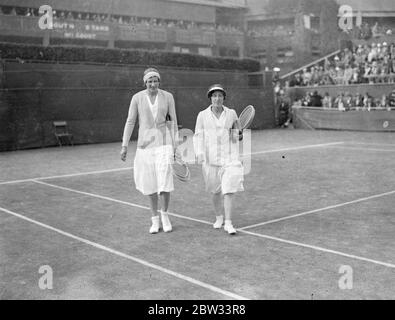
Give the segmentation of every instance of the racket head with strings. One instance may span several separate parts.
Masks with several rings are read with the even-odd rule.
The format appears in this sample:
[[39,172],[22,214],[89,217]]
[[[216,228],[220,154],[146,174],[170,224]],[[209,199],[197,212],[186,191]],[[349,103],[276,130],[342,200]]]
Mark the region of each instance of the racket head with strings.
[[172,165],[173,175],[179,180],[183,182],[186,182],[190,180],[190,172],[188,167],[186,163],[178,160],[175,160]]
[[242,130],[246,129],[252,124],[255,114],[255,108],[251,105],[246,106],[239,116],[239,120],[241,127]]

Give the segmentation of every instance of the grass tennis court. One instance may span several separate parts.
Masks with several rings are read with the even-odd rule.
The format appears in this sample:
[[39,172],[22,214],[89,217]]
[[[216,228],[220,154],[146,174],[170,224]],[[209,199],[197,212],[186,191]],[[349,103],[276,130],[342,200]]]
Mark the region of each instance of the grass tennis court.
[[[224,231],[211,228],[214,220],[210,196],[204,192],[200,166],[191,166],[191,181],[187,184],[176,181],[169,208],[173,229],[171,233],[149,234],[150,218],[147,199],[134,189],[131,166],[136,142],[131,143],[127,163],[119,159],[120,143],[105,144],[6,152],[0,153],[0,299],[288,299],[395,299],[395,172],[393,168],[395,152],[394,133],[281,130],[265,130],[252,133],[252,172],[244,178],[245,192],[236,195],[233,222],[238,231],[238,235],[230,236]],[[53,290],[41,290],[38,284],[41,275],[38,271],[45,264],[53,269]],[[339,279],[344,275],[339,271],[342,266],[352,267],[352,289],[340,289]]]

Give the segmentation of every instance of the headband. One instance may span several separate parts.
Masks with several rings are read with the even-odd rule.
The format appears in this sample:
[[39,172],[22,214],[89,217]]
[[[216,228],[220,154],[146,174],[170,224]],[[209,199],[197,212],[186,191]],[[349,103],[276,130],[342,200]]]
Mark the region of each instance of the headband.
[[150,78],[154,76],[158,77],[159,80],[160,78],[160,77],[159,73],[154,71],[151,71],[149,72],[145,75],[144,75],[143,79],[144,83]]

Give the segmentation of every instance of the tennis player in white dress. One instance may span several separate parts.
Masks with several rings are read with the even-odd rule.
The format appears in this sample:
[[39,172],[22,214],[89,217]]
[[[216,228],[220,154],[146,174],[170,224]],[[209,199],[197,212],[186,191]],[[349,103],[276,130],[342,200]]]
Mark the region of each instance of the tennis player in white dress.
[[[160,81],[160,75],[157,69],[153,68],[149,68],[145,70],[143,80],[146,86],[146,90],[141,91],[133,95],[124,129],[122,142],[121,159],[126,160],[128,145],[138,116],[139,125],[137,147],[133,168],[134,174],[134,181],[137,189],[143,194],[149,197],[152,216],[152,223],[149,233],[157,233],[160,229],[160,220],[162,223],[163,231],[168,232],[172,231],[172,226],[167,212],[170,200],[170,194],[174,189],[172,170],[171,165],[173,160],[176,140],[173,138],[178,136],[177,127],[177,120],[173,95],[169,92],[159,89]],[[160,219],[158,210],[159,202],[160,204]],[[170,116],[171,122],[165,120]],[[168,123],[172,124],[171,129]]]
[[[226,92],[222,85],[216,84],[210,87],[207,93],[208,97],[211,101],[210,106],[199,113],[197,118],[194,137],[194,144],[197,161],[202,164],[202,169],[206,190],[211,193],[216,217],[214,228],[219,229],[224,225],[224,229],[230,234],[235,234],[236,231],[232,223],[232,203],[235,192],[244,191],[243,181],[244,179],[244,173],[243,166],[239,158],[238,141],[243,138],[240,129],[240,124],[235,110],[225,107],[223,103],[226,96]],[[222,206],[224,210],[225,218],[222,212]]]

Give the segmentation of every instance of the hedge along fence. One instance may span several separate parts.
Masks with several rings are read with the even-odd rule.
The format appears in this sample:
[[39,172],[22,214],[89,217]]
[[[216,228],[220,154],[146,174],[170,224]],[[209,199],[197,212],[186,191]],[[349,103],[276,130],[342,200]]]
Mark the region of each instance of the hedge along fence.
[[260,65],[259,61],[252,59],[238,59],[202,56],[194,54],[178,53],[162,51],[135,50],[123,49],[94,48],[82,47],[50,46],[46,47],[37,45],[4,43],[0,42],[0,57],[3,59],[13,59],[18,58],[24,60],[31,60],[61,62],[84,62],[103,63],[124,64],[165,66],[187,68],[212,69],[221,70],[242,70],[252,72],[260,71]]

